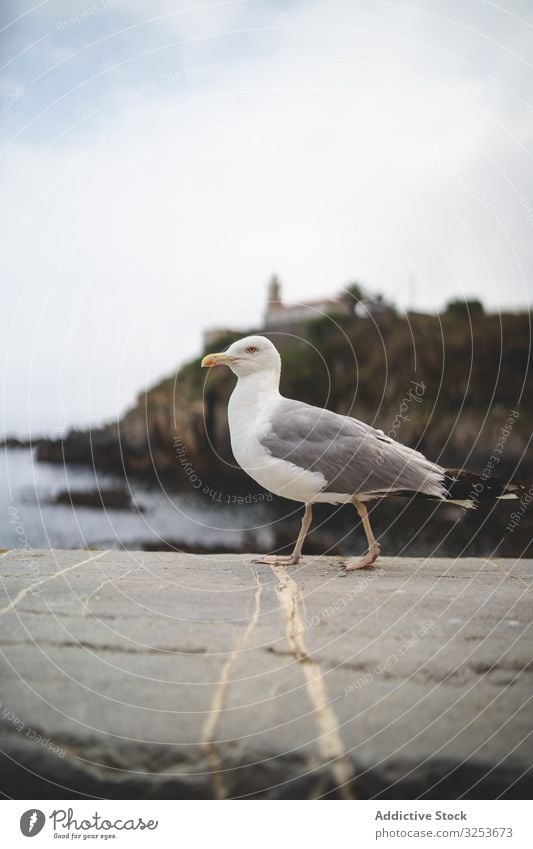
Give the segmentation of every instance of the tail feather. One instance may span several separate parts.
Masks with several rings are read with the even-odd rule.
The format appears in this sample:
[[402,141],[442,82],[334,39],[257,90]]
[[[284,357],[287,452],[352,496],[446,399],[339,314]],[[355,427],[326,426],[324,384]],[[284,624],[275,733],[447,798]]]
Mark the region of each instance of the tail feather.
[[446,490],[445,500],[450,501],[472,500],[476,502],[498,499],[512,499],[519,498],[521,493],[525,491],[525,485],[515,482],[505,482],[500,479],[483,475],[463,469],[446,469],[444,477],[444,483]]
[[423,498],[433,500],[440,500],[467,508],[475,508],[480,501],[518,499],[526,488],[523,484],[515,482],[504,482],[500,479],[486,476],[463,469],[445,469],[443,477],[443,497],[439,499],[432,495],[417,491],[407,490],[400,490],[389,494],[397,496]]

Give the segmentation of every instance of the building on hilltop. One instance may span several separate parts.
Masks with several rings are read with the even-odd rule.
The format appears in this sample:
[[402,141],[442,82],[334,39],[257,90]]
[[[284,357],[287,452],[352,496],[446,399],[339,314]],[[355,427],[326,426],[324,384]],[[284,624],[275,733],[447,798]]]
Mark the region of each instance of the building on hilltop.
[[[390,312],[391,306],[380,295],[373,297],[364,296],[363,291],[358,285],[349,287],[338,296],[296,303],[285,303],[282,299],[280,279],[274,273],[268,284],[266,305],[261,330],[266,331],[286,329],[323,316],[354,316],[365,319],[377,319]],[[213,327],[204,331],[203,338],[204,349],[208,349],[220,342],[228,343],[228,338],[234,335],[238,338],[239,330],[225,327]]]
[[282,302],[281,285],[277,275],[273,275],[268,283],[267,300],[263,325],[263,330],[277,329],[307,321],[325,314],[330,315],[348,315],[353,314],[353,305],[348,300],[341,297],[328,298],[289,304]]

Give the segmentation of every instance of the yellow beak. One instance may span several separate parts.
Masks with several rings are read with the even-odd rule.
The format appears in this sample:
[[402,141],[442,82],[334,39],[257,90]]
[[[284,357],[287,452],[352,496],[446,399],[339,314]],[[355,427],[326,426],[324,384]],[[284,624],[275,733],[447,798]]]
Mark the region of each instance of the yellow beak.
[[213,353],[207,355],[202,359],[201,363],[201,367],[205,368],[208,367],[212,367],[218,365],[227,365],[234,361],[236,358],[228,355],[224,353]]

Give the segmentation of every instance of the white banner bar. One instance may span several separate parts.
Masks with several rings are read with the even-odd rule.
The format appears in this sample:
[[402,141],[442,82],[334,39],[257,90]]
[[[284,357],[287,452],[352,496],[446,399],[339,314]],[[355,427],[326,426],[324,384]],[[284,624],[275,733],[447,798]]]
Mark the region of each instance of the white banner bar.
[[[525,801],[444,801],[440,802],[394,801],[278,801],[267,807],[263,800],[228,802],[142,800],[23,801],[4,801],[0,809],[2,844],[8,848],[32,845],[36,847],[59,846],[67,841],[85,845],[132,847],[185,847],[192,849],[278,849],[294,844],[303,849],[323,849],[327,847],[407,847],[411,849],[427,847],[508,847],[512,849],[529,849],[533,844],[529,803]],[[36,844],[28,844],[33,837]]]

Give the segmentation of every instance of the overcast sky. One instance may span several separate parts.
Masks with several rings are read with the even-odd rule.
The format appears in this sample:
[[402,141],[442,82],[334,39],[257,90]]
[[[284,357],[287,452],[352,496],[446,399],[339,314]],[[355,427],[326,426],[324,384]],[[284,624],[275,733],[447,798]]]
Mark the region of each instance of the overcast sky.
[[142,389],[200,350],[202,329],[212,325],[256,326],[262,314],[268,276],[277,270],[287,301],[331,295],[355,278],[404,306],[434,310],[454,296],[479,296],[491,310],[524,308],[531,298],[533,265],[532,70],[533,6],[529,0],[495,3],[458,0],[379,2],[368,0],[235,0],[205,3],[194,0],[85,0],[30,3],[2,2],[1,146],[3,151],[2,222],[2,328],[0,350],[4,368],[4,431],[56,433],[70,424],[86,425],[117,417]]

